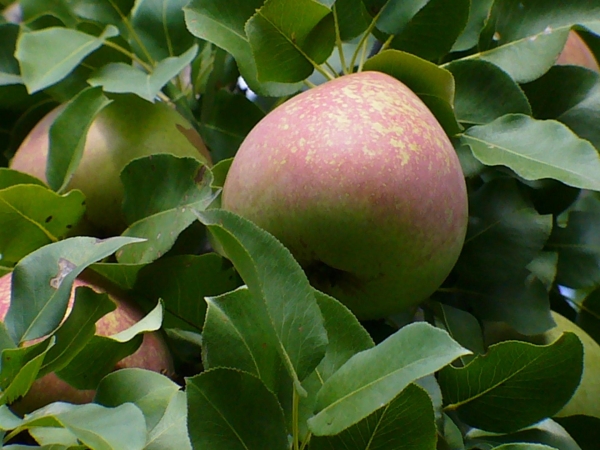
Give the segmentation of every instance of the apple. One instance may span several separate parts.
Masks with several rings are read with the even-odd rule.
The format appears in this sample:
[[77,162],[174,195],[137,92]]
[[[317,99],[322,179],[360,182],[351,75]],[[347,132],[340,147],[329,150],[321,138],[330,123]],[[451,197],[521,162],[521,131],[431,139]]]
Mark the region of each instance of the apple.
[[[135,158],[161,153],[168,153],[181,157],[191,157],[210,165],[211,157],[200,136],[186,120],[174,109],[162,102],[150,103],[134,95],[127,95],[119,97],[101,111],[92,124],[87,135],[83,156],[68,185],[67,189],[79,189],[86,195],[86,219],[95,229],[93,234],[100,236],[120,234],[126,227],[121,208],[124,192],[120,177],[121,170]],[[10,164],[11,168],[46,180],[46,171],[49,142],[49,129],[62,107],[58,107],[42,119],[33,129],[19,147]]]
[[587,45],[579,35],[575,31],[571,30],[569,34],[564,48],[557,60],[556,63],[560,65],[579,65],[595,71],[600,72],[600,68],[595,57]]
[[368,71],[341,77],[299,94],[272,111],[253,128],[241,145],[233,161],[223,188],[222,207],[245,217],[272,234],[286,246],[305,270],[313,286],[335,297],[351,309],[359,319],[377,319],[410,309],[429,297],[445,279],[455,264],[463,245],[467,226],[468,210],[465,180],[455,150],[441,126],[422,101],[406,86],[391,76],[378,72]]
[[[79,390],[62,380],[55,373],[50,373],[35,381],[29,392],[10,406],[17,412],[24,414],[56,401],[63,401],[77,404],[88,403],[92,401],[95,391],[91,390]],[[142,343],[137,351],[120,361],[114,369],[127,368],[142,368],[169,375],[173,375],[173,363],[168,347],[160,335],[156,332],[144,334]],[[144,315],[140,309],[130,301],[121,296],[109,293],[109,297],[117,304],[116,309],[103,317],[96,323],[96,334],[103,336],[110,336],[126,329],[138,322]],[[0,320],[4,320],[10,304],[12,275],[10,273],[0,277]],[[87,286],[100,293],[108,291],[96,285],[79,279],[74,283],[68,310],[73,306],[76,287]]]

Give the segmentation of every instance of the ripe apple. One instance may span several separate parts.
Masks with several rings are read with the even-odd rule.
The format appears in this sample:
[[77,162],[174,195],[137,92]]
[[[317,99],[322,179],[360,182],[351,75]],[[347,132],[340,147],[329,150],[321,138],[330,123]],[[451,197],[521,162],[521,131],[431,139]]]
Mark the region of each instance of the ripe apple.
[[600,68],[595,57],[587,45],[579,35],[575,31],[571,30],[564,48],[557,60],[556,63],[560,65],[578,65],[600,72]]
[[433,115],[415,94],[395,78],[379,72],[363,72],[341,77],[298,95],[270,112],[246,137],[234,159],[223,189],[222,207],[249,219],[278,238],[291,252],[305,270],[313,286],[335,297],[345,304],[361,319],[376,319],[400,312],[419,304],[437,289],[452,269],[463,246],[468,219],[466,185],[456,153],[444,131]]
[[[176,111],[162,102],[150,103],[134,95],[120,96],[99,113],[88,132],[83,156],[78,167],[68,185],[68,189],[79,189],[85,194],[87,207],[86,219],[96,229],[94,234],[101,236],[120,234],[126,226],[121,209],[124,191],[120,178],[121,170],[135,158],[161,153],[168,153],[181,157],[186,156],[195,158],[202,162],[210,164],[211,158],[200,136],[186,120]],[[12,169],[28,173],[46,181],[46,170],[49,142],[49,129],[60,110],[60,107],[51,112],[37,124],[20,146],[10,164]]]
[[[29,392],[11,406],[16,411],[22,414],[32,411],[53,402],[62,401],[79,404],[91,402],[96,391],[90,390],[78,390],[59,378],[53,372],[35,381]],[[114,370],[122,368],[142,368],[166,374],[173,374],[173,363],[167,345],[158,333],[146,333],[140,346],[136,352],[120,361]],[[109,297],[117,304],[117,308],[99,320],[96,324],[96,334],[103,336],[110,336],[130,327],[139,321],[143,316],[142,311],[130,301],[109,293]],[[11,280],[11,273],[0,277],[0,320],[4,320],[10,304]],[[85,286],[92,288],[95,292],[105,292],[105,290],[97,286],[78,279],[74,284],[69,306],[69,312],[73,304],[76,287]]]

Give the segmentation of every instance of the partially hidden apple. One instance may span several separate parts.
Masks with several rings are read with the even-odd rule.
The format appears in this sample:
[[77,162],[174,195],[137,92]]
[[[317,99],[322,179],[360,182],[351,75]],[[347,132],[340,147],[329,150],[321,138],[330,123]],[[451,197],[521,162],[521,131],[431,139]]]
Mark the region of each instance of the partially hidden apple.
[[558,65],[577,65],[600,72],[600,68],[598,62],[588,46],[583,40],[575,31],[571,30],[569,33],[568,38],[564,47],[556,62]]
[[351,309],[359,319],[377,319],[410,309],[428,298],[443,282],[456,262],[464,242],[468,217],[467,192],[463,173],[454,149],[443,129],[425,105],[407,86],[390,76],[379,72],[368,71],[341,77],[300,94],[270,112],[247,136],[234,158],[223,189],[222,206],[252,221],[278,238],[291,252],[304,269],[313,286],[335,297]]
[[[94,230],[94,234],[101,236],[119,234],[127,227],[121,209],[124,193],[124,189],[120,179],[120,173],[127,164],[137,158],[162,153],[166,153],[181,157],[192,157],[206,164],[211,164],[211,157],[200,136],[188,122],[174,109],[162,102],[151,103],[133,95],[125,95],[117,98],[100,112],[89,129],[82,158],[67,187],[69,189],[80,189],[86,196],[86,219]],[[59,106],[40,121],[23,142],[10,163],[12,169],[24,172],[45,180],[49,145],[49,129],[61,109]]]
[[[55,373],[50,373],[35,381],[29,392],[10,406],[21,414],[27,413],[56,401],[63,401],[78,404],[91,402],[95,394],[94,390],[79,390],[62,380]],[[166,344],[158,332],[144,334],[142,343],[137,351],[120,361],[114,369],[127,368],[142,368],[169,375],[173,375],[173,360]],[[129,328],[143,318],[143,313],[137,306],[128,299],[109,293],[109,298],[116,303],[116,309],[103,317],[96,323],[96,334],[102,336],[109,336]],[[0,277],[0,320],[4,320],[10,304],[11,290],[11,273]],[[77,279],[74,284],[68,310],[73,306],[76,287],[87,286],[100,293],[106,290],[84,281]]]

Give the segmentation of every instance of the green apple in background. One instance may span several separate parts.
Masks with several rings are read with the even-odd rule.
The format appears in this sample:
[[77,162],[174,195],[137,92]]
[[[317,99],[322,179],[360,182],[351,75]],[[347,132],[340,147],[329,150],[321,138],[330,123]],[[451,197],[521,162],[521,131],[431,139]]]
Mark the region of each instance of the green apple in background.
[[[121,170],[135,158],[162,153],[167,153],[182,157],[192,157],[204,163],[211,164],[210,155],[198,133],[176,110],[164,103],[150,103],[134,95],[124,95],[119,97],[101,111],[95,119],[87,134],[84,152],[80,163],[68,185],[68,189],[79,189],[86,195],[86,219],[95,229],[93,233],[102,236],[120,234],[126,227],[121,208],[124,192],[120,177]],[[10,164],[11,168],[33,175],[46,181],[46,169],[49,144],[49,128],[60,111],[60,107],[51,112],[37,124],[20,146]]]
[[[35,381],[29,392],[11,406],[17,412],[22,414],[27,413],[53,402],[62,401],[79,404],[91,402],[95,394],[94,390],[79,390],[60,379],[55,373],[50,373]],[[80,280],[75,281],[68,310],[72,309],[75,293],[75,287],[86,286],[97,292],[106,292],[117,305],[116,309],[103,317],[96,323],[96,334],[102,336],[110,336],[130,327],[143,318],[144,314],[133,302],[122,295],[111,292],[99,286]],[[135,367],[142,368],[169,375],[173,375],[173,362],[167,346],[160,334],[155,332],[145,334],[141,345],[136,352],[121,360],[114,369]],[[0,320],[4,320],[10,304],[12,273],[0,277]]]
[[234,159],[223,189],[222,207],[249,219],[275,236],[288,248],[305,270],[313,286],[335,297],[346,305],[361,319],[376,319],[404,311],[428,298],[443,282],[453,267],[463,246],[468,219],[466,185],[455,150],[436,118],[410,89],[394,78],[380,72],[363,72],[341,77],[298,95],[269,113],[246,137]]

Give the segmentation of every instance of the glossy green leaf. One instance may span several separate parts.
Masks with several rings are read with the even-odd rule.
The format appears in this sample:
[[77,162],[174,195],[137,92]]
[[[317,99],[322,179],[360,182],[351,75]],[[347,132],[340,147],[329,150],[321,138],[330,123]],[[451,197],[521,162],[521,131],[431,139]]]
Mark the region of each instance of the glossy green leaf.
[[278,342],[277,347],[285,367],[299,392],[303,392],[300,382],[313,371],[325,354],[327,339],[322,317],[312,289],[305,274],[286,248],[272,236],[249,221],[227,211],[221,210],[208,210],[197,213],[200,221],[208,227],[214,238],[234,265],[247,285],[251,294],[257,298],[261,314],[268,319]]
[[270,81],[288,83],[300,82],[311,75],[316,65],[323,63],[329,56],[333,50],[335,39],[334,20],[330,9],[314,0],[268,0],[244,26],[256,63],[259,81],[266,82]]
[[159,450],[170,448],[185,450],[192,448],[188,437],[186,395],[178,385],[165,376],[151,371],[141,369],[131,368],[111,373],[102,380],[98,387],[94,401],[106,407],[115,407],[130,402],[134,404],[144,413],[148,434],[145,450]]
[[482,331],[481,327],[476,317],[469,313],[460,309],[440,303],[434,305],[434,310],[436,314],[436,325],[441,328],[445,329],[454,340],[464,347],[470,350],[474,354],[461,356],[460,360],[464,365],[473,359],[476,355],[484,353],[484,345]]
[[358,423],[345,430],[338,435],[321,437],[316,436],[311,439],[310,448],[318,450],[342,449],[351,450],[365,450],[375,448],[385,450],[432,450],[436,449],[437,433],[431,400],[425,390],[412,383],[389,403],[376,411]]
[[100,89],[91,88],[82,91],[66,105],[64,109],[58,114],[50,127],[49,134],[48,162],[46,170],[46,178],[50,187],[54,190],[60,192],[64,191],[78,165],[83,153],[88,131],[97,114],[111,102],[105,97]]
[[307,392],[307,397],[300,398],[299,407],[299,417],[300,435],[304,436],[308,431],[306,420],[312,416],[317,394],[324,382],[328,379],[350,358],[361,351],[370,349],[375,345],[372,338],[365,329],[347,307],[329,295],[315,290],[316,298],[323,317],[329,343],[325,355],[313,373],[302,383]]
[[235,59],[242,75],[252,90],[258,94],[272,96],[283,96],[298,92],[303,85],[299,83],[277,83],[273,82],[263,83],[258,81],[257,69],[248,38],[244,27],[247,22],[263,4],[263,0],[234,0],[226,2],[219,0],[192,0],[184,9],[186,24],[190,32],[195,36],[212,43],[230,53]]
[[135,264],[152,262],[162,256],[172,247],[180,233],[190,226],[195,220],[194,210],[203,210],[211,204],[216,195],[211,188],[212,174],[202,163],[192,158],[180,158],[167,154],[159,154],[134,160],[123,169],[121,177],[125,190],[123,209],[126,220],[130,225],[122,235],[146,238],[145,243],[127,248],[117,254],[118,261],[122,263]]
[[2,388],[2,392],[0,396],[0,404],[10,403],[22,396],[26,394],[36,379],[43,362],[46,354],[54,343],[52,338],[29,347],[4,349],[1,356],[2,360],[0,375],[0,383]]
[[[315,409],[316,415],[307,422],[314,435],[335,435],[365,418],[395,397],[412,382],[422,377],[433,373],[461,356],[470,353],[449,337],[446,332],[424,323],[415,323],[406,326],[375,347],[357,354],[352,357],[326,381],[318,394]],[[415,345],[415,342],[428,342],[427,347]]]
[[72,10],[78,17],[87,21],[92,21],[104,26],[108,25],[112,25],[117,27],[123,37],[129,37],[131,32],[131,28],[129,20],[130,12],[136,0],[112,0],[109,2],[99,2],[95,0],[68,0]]
[[28,174],[21,172],[5,167],[0,167],[0,189],[3,189],[20,184],[32,184],[41,186],[45,186],[45,183],[41,180]]
[[139,239],[124,237],[116,237],[103,240],[87,237],[75,237],[47,245],[31,253],[18,262],[13,272],[12,279],[11,304],[6,316],[5,322],[12,339],[17,343],[42,337],[55,329],[64,317],[71,291],[73,280],[89,265],[110,255],[123,246],[140,241]]
[[40,369],[40,376],[57,370],[67,365],[75,356],[90,340],[96,331],[95,323],[102,317],[115,309],[116,305],[110,300],[106,294],[99,294],[90,288],[82,287],[76,289],[74,307],[65,320],[57,330],[54,335],[56,342],[49,350]]
[[204,298],[219,295],[237,288],[242,283],[238,275],[228,261],[215,253],[200,255],[183,255],[163,258],[140,270],[137,280],[132,287],[135,291],[156,302],[160,298],[164,303],[165,312],[164,327],[199,332],[203,329],[207,306]]
[[278,392],[281,381],[280,372],[282,368],[282,362],[278,349],[279,344],[277,336],[268,316],[264,314],[260,304],[261,299],[252,295],[246,286],[218,297],[210,297],[206,299],[208,305],[203,335],[203,363],[206,369],[222,367],[238,369],[253,375],[260,379],[271,392]]
[[43,186],[34,184],[19,184],[0,190],[0,245],[1,261],[3,265],[11,266],[33,251],[41,247],[64,237],[81,219],[85,210],[85,199],[80,191],[72,191],[64,195],[59,195]]
[[[469,12],[471,2],[467,0],[429,0],[400,31],[395,34],[390,47],[414,54],[428,60],[437,60],[448,53],[468,22]],[[395,2],[401,5],[413,5],[418,2]]]
[[392,76],[408,86],[432,111],[449,135],[455,135],[460,129],[455,117],[452,106],[454,99],[454,80],[451,73],[429,62],[410,54],[396,50],[386,50],[367,60],[364,65],[364,70],[372,70],[382,72]]
[[249,100],[245,96],[233,94],[223,88],[216,93],[214,101],[214,106],[206,117],[201,122],[200,129],[205,142],[211,149],[213,161],[220,161],[234,156],[243,140],[250,131],[265,115],[257,105]]
[[600,190],[600,156],[595,148],[588,142],[579,138],[563,124],[555,121],[542,121],[520,114],[509,114],[485,125],[473,127],[466,131],[462,138],[463,142],[470,146],[476,158],[486,165],[492,166],[501,165],[509,167],[526,180],[535,180],[550,178],[558,180],[570,186],[587,189]]
[[117,363],[137,350],[141,344],[144,333],[158,330],[161,326],[162,320],[162,305],[160,302],[156,307],[140,320],[128,328],[116,334],[109,336],[102,336],[96,335],[91,338],[86,346],[70,360],[68,365],[57,371],[57,375],[62,379],[78,389],[96,389],[101,379],[116,368]]
[[153,103],[165,85],[191,63],[198,51],[198,47],[194,45],[182,54],[178,56],[168,57],[158,62],[150,74],[137,67],[123,63],[111,63],[104,66],[94,73],[87,81],[93,86],[101,86],[105,92],[122,93],[133,93]]
[[99,274],[105,279],[122,289],[127,290],[133,289],[137,279],[138,274],[142,268],[143,268],[148,264],[123,264],[107,262],[99,262],[90,266],[90,269]]
[[531,108],[525,95],[519,86],[514,82],[510,76],[494,65],[485,61],[476,61],[466,60],[450,63],[444,67],[453,74],[456,85],[456,92],[454,105],[456,116],[460,122],[471,124],[486,124],[506,114],[516,113],[531,114]]
[[525,0],[521,1],[509,0],[495,1],[480,40],[481,58],[497,64],[519,82],[527,82],[537,78],[547,71],[554,63],[566,40],[569,30],[573,25],[600,20],[600,5],[588,0],[575,0],[567,2],[560,0]]
[[550,249],[557,251],[559,255],[557,273],[557,282],[565,286],[576,288],[594,287],[600,285],[600,213],[583,211],[571,211],[569,215],[566,227],[555,226],[549,245]]
[[582,450],[565,429],[554,420],[546,419],[535,425],[514,433],[504,434],[499,434],[487,432],[480,430],[472,430],[467,433],[468,442],[470,446],[489,446],[495,448],[498,446],[518,444],[519,445],[538,445],[549,446],[549,448],[564,450]]
[[536,423],[557,413],[571,397],[579,384],[583,368],[583,347],[580,340],[572,333],[566,333],[560,338],[548,346],[536,346],[525,342],[513,341],[504,342],[491,346],[487,354],[479,357],[463,368],[445,367],[438,376],[446,404],[445,409],[456,411],[460,418],[471,426],[493,432],[512,432]]
[[83,444],[95,450],[143,450],[146,440],[146,428],[143,414],[137,407],[130,403],[113,408],[106,408],[97,404],[77,405],[72,405],[65,403],[56,403],[40,409],[29,415],[16,430],[16,432],[34,427],[61,427],[67,429]]
[[214,369],[188,379],[187,387],[188,409],[188,425],[193,449],[229,450],[262,450],[266,448],[274,450],[285,450],[289,448],[286,428],[282,410],[274,394],[270,392],[258,378],[244,372],[228,369]]
[[457,263],[456,269],[462,280],[477,284],[506,281],[523,270],[541,251],[549,237],[552,230],[552,216],[539,214],[521,193],[517,182],[510,178],[500,178],[487,183],[479,189],[471,193],[469,200],[470,220],[463,250]]
[[129,40],[131,46],[142,59],[149,61],[159,61],[183,53],[193,45],[194,39],[186,27],[182,8],[190,1],[186,0],[137,0],[131,14],[131,21],[132,35]]
[[21,78],[19,70],[18,62],[13,56],[16,46],[19,30],[18,25],[12,24],[0,24],[0,86],[16,84],[21,84]]
[[15,55],[18,60],[23,81],[30,93],[36,92],[54,84],[66,77],[87,56],[102,46],[106,39],[116,36],[118,32],[115,27],[109,25],[101,35],[97,37],[74,30],[57,27],[22,33],[18,41]]
[[565,124],[580,137],[589,141],[598,149],[600,149],[600,130],[596,125],[600,119],[600,75],[584,68],[575,66],[554,66],[541,78],[525,85],[523,87],[532,105],[534,117],[542,119],[555,119]]
[[464,51],[474,47],[478,44],[480,33],[484,26],[494,0],[479,0],[471,2],[468,21],[464,29],[453,46],[452,51]]
[[336,16],[337,24],[339,31],[341,41],[348,41],[358,36],[366,30],[370,22],[370,17],[362,0],[336,0],[333,6],[333,11]]

